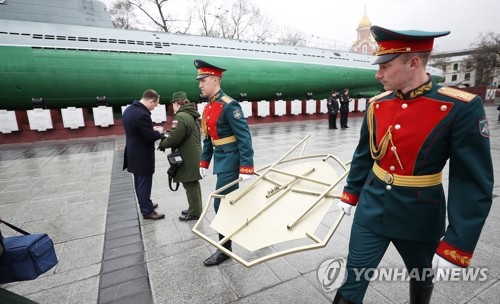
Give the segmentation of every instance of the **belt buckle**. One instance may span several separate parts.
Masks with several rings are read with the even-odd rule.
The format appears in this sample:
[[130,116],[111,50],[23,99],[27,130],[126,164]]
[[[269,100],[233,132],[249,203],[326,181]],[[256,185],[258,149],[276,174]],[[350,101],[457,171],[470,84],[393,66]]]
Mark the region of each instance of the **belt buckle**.
[[388,184],[392,185],[394,181],[394,176],[392,174],[388,173],[387,172],[384,178],[384,181]]

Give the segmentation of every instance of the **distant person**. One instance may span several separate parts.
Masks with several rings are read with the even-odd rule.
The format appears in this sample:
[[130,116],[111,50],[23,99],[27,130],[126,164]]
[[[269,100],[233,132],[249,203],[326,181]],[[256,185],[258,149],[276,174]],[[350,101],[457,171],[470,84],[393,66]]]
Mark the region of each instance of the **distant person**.
[[[244,181],[252,177],[254,171],[252,139],[248,124],[240,105],[237,101],[224,93],[221,89],[222,73],[227,70],[200,60],[195,60],[194,64],[198,71],[197,79],[202,96],[208,98],[208,102],[203,111],[201,128],[203,137],[203,148],[201,156],[200,169],[200,176],[204,177],[213,155],[214,160],[213,173],[217,175],[216,190],[239,178]],[[218,250],[214,254],[204,261],[204,266],[214,266],[226,261],[230,257]],[[221,192],[225,195],[239,188],[238,183]],[[215,198],[213,203],[216,214],[220,204],[220,198]],[[231,250],[231,240],[223,244],[226,249]],[[219,240],[224,239],[223,235],[219,234]]]
[[496,120],[500,121],[500,104],[497,108],[498,112],[499,110],[498,119]]
[[332,91],[330,96],[328,97],[327,102],[328,117],[329,129],[337,129],[336,122],[337,117],[339,109],[339,98],[336,91]]
[[159,149],[163,151],[168,148],[176,149],[181,154],[183,161],[173,177],[173,181],[182,183],[186,192],[189,208],[182,211],[179,220],[184,221],[198,220],[202,211],[202,200],[201,189],[199,181],[201,178],[199,170],[200,157],[201,153],[201,144],[200,129],[198,121],[200,115],[194,103],[191,103],[188,99],[185,92],[174,92],[170,103],[173,106],[174,114],[169,135],[160,142]]
[[159,127],[153,127],[153,123],[151,117],[151,112],[159,103],[160,96],[154,90],[148,89],[143,94],[141,100],[134,100],[132,104],[125,109],[122,120],[125,131],[126,138],[123,169],[133,173],[135,190],[142,215],[144,219],[149,219],[156,220],[164,218],[165,214],[157,213],[155,210],[159,204],[154,204],[150,198],[151,194],[153,175],[155,171],[155,141],[163,137],[163,128]]
[[349,98],[349,88],[344,88],[340,97],[340,124],[341,128],[349,128],[347,124],[348,124],[349,106],[350,99]]
[[[479,96],[455,89],[439,86],[425,71],[435,37],[448,36],[449,32],[398,31],[372,26],[371,31],[378,45],[377,57],[373,64],[379,64],[376,76],[387,91],[371,99],[360,132],[360,140],[354,152],[349,174],[338,207],[349,216],[352,206],[357,206],[351,229],[347,262],[347,280],[338,290],[333,303],[362,303],[370,281],[370,276],[358,275],[362,269],[376,269],[391,242],[395,246],[407,269],[411,304],[430,304],[434,279],[441,280],[444,273],[468,267],[492,204],[493,174],[488,125],[482,101]],[[448,182],[448,194],[445,195],[442,183],[442,172],[447,163],[449,167]]]

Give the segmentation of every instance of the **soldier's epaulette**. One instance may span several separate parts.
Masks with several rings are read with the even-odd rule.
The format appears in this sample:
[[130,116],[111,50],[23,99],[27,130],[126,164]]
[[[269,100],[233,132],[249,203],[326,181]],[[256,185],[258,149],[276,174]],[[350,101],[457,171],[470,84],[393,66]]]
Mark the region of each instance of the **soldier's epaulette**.
[[370,103],[377,100],[389,95],[394,92],[392,91],[386,91],[384,92],[379,94],[371,98],[370,97],[369,103]]
[[232,102],[233,99],[230,97],[226,95],[222,97],[221,96],[221,100],[225,102],[225,103],[229,103]]
[[454,98],[464,102],[469,102],[474,99],[477,95],[463,91],[458,89],[447,87],[443,87],[436,91],[440,94]]

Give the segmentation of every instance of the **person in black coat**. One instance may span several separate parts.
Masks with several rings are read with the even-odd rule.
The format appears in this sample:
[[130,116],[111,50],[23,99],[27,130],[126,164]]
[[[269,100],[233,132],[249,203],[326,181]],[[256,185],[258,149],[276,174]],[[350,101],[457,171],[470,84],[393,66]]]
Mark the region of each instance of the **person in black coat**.
[[349,128],[347,124],[348,120],[349,108],[349,104],[350,100],[348,94],[349,94],[349,90],[350,89],[346,88],[345,89],[344,88],[340,97],[340,122],[341,128]]
[[124,159],[123,170],[133,173],[135,190],[142,215],[144,219],[151,219],[155,220],[164,218],[166,215],[158,213],[154,210],[158,205],[153,203],[150,197],[151,193],[153,176],[155,169],[155,141],[164,137],[162,127],[153,127],[153,123],[151,117],[151,112],[159,103],[160,96],[154,90],[148,89],[143,94],[141,100],[135,100],[131,105],[127,107],[123,114],[122,120],[126,136],[126,141],[124,153]]
[[329,129],[337,129],[336,124],[337,115],[339,110],[339,99],[336,91],[332,91],[330,96],[328,97],[327,102],[328,115]]

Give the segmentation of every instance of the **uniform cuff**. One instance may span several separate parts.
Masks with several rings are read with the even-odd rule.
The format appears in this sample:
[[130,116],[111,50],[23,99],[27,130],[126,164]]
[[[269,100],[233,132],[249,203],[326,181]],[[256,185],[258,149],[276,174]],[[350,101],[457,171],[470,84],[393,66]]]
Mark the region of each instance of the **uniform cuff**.
[[353,206],[356,206],[358,202],[359,198],[359,195],[357,195],[347,192],[344,189],[343,195],[342,193],[341,201],[345,203],[349,204]]
[[451,263],[464,268],[468,267],[472,257],[472,253],[465,252],[454,247],[445,241],[441,241],[436,251],[438,255]]
[[200,167],[208,169],[209,166],[209,162],[205,161],[200,161]]
[[253,174],[254,172],[254,167],[252,166],[240,166],[239,173],[244,174]]

